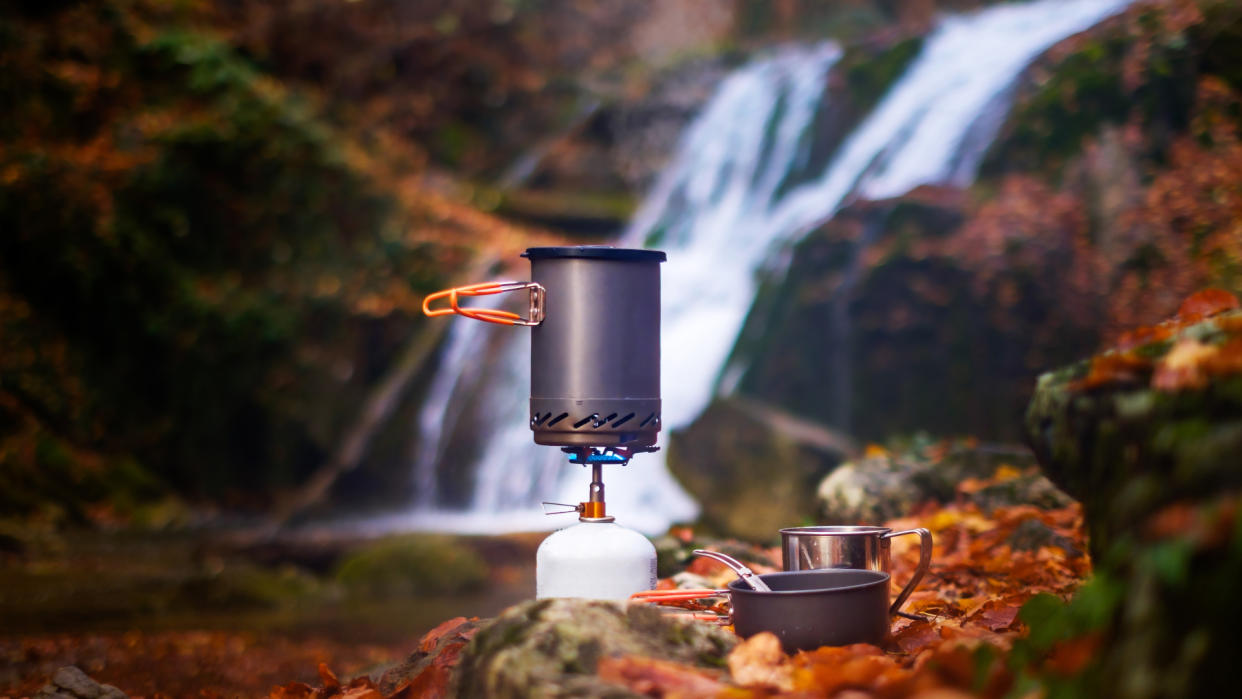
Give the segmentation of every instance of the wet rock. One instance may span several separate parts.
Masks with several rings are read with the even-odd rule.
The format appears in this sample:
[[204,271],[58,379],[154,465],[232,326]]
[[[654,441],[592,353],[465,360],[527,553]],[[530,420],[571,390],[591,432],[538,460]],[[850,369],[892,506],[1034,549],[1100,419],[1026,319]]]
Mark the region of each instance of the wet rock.
[[[1177,319],[1131,333],[1119,347],[1041,377],[1027,414],[1026,427],[1042,468],[1057,483],[1082,500],[1095,567],[1093,580],[1066,606],[1043,599],[1041,608],[1028,613],[1033,645],[1090,633],[1099,635],[1098,652],[1070,682],[1074,695],[1133,697],[1224,695],[1236,690],[1236,633],[1242,625],[1242,603],[1235,591],[1242,569],[1242,474],[1237,467],[1242,442],[1242,311],[1200,313],[1190,299]],[[1013,545],[1039,546],[1040,533],[1031,529]],[[1237,306],[1235,298],[1215,296]]]
[[128,695],[119,689],[111,685],[98,683],[75,666],[67,666],[59,669],[54,673],[49,684],[40,689],[35,695],[36,699],[126,699]]
[[[1242,488],[1242,471],[1234,467],[1242,450],[1242,372],[1227,370],[1232,343],[1242,342],[1242,311],[1234,311],[1185,327],[1164,326],[1151,329],[1160,339],[1128,348],[1120,348],[1041,376],[1026,415],[1026,433],[1044,471],[1056,484],[1085,504],[1094,555],[1099,555],[1121,534],[1131,530],[1151,513],[1172,502]],[[1163,377],[1169,390],[1158,387]]]
[[479,630],[465,650],[455,673],[455,692],[462,697],[629,697],[638,696],[623,687],[602,682],[595,674],[600,658],[636,655],[673,661],[723,671],[727,654],[736,643],[736,637],[716,626],[668,617],[656,609],[645,606],[572,599],[536,600],[516,605]]
[[794,526],[815,517],[814,487],[852,446],[826,429],[755,404],[726,398],[713,403],[693,424],[671,435],[668,462],[673,473],[701,505],[701,528],[709,533],[754,541],[775,540],[781,527]]

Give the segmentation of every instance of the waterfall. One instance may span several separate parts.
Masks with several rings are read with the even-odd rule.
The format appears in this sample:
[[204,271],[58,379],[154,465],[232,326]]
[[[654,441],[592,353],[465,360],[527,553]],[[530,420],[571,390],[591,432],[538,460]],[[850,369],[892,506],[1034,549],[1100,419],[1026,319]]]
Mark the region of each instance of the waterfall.
[[[1030,3],[997,5],[969,14],[942,18],[911,65],[857,128],[840,145],[821,172],[790,179],[804,168],[816,110],[824,109],[827,74],[841,54],[836,44],[784,48],[730,74],[684,134],[677,151],[620,241],[620,245],[656,247],[669,253],[662,270],[662,393],[665,434],[694,420],[722,385],[721,373],[756,292],[756,272],[774,264],[801,235],[829,219],[847,197],[887,198],[924,184],[969,185],[1009,107],[1014,80],[1031,61],[1057,41],[1089,27],[1123,8],[1130,0],[1038,0]],[[589,477],[556,449],[534,445],[526,422],[529,385],[529,339],[522,330],[488,328],[486,332],[510,332],[510,348],[482,384],[489,414],[475,418],[490,436],[475,470],[475,494],[470,512],[458,513],[421,509],[403,516],[391,526],[472,531],[546,529],[567,524],[564,518],[544,517],[536,507],[539,500],[582,501]],[[661,452],[636,456],[630,466],[605,468],[610,510],[625,525],[653,533],[696,514],[696,505],[668,474]],[[414,467],[421,481],[431,482],[445,455],[439,445],[440,416],[453,416],[454,394],[471,380],[451,377],[437,382],[419,417],[420,452]],[[453,332],[441,371],[453,374],[452,359],[473,332]]]

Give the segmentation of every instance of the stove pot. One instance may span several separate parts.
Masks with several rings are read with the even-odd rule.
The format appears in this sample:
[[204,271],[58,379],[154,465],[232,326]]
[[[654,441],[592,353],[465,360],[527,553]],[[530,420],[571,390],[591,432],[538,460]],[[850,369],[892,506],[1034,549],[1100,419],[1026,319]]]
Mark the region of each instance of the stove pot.
[[[531,263],[531,282],[487,282],[439,291],[424,298],[423,312],[430,317],[457,314],[486,322],[531,327],[531,362],[530,425],[537,444],[567,447],[617,447],[642,451],[654,446],[661,424],[660,375],[660,263],[667,259],[662,251],[595,246],[531,247],[523,254]],[[495,308],[461,306],[460,299],[528,289],[531,299],[527,316]],[[448,307],[432,308],[434,302],[448,302]]]
[[531,261],[531,280],[544,288],[544,321],[532,328],[531,361],[530,424],[536,443],[555,446],[602,446],[645,447],[654,445],[661,425],[660,374],[660,265],[667,257],[662,251],[591,246],[529,248],[523,255]]

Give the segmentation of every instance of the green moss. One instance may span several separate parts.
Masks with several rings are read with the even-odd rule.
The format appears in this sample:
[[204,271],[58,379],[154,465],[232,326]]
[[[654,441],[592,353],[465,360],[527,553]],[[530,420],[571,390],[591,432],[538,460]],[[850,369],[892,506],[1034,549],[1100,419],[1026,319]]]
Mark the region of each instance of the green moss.
[[452,593],[480,587],[486,582],[488,575],[487,565],[480,556],[460,539],[440,535],[418,534],[388,538],[371,544],[345,558],[336,568],[333,577],[353,594],[371,596],[397,596],[427,593]]
[[206,608],[222,610],[277,608],[291,605],[319,594],[323,587],[320,582],[300,569],[289,566],[273,569],[243,564],[232,564],[215,571],[201,571],[178,585],[175,600],[170,606],[177,608]]
[[851,99],[859,109],[868,110],[887,92],[889,88],[904,72],[906,68],[922,49],[924,37],[911,37],[897,42],[874,54],[865,53],[860,49],[850,49],[841,60],[841,67]]
[[1064,159],[1078,152],[1084,139],[1098,131],[1102,124],[1125,122],[1133,102],[1121,83],[1121,63],[1133,40],[1126,35],[1113,35],[1088,41],[1054,67],[1048,80],[1032,94],[1021,100],[1008,122],[1008,129],[990,148],[981,166],[981,172],[986,176],[1008,171],[1045,171],[1059,166]]

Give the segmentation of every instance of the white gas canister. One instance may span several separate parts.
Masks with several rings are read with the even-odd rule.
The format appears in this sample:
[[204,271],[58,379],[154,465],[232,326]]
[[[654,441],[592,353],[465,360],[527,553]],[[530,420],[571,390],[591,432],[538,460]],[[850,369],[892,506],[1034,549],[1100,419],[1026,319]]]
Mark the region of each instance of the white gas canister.
[[654,588],[656,581],[656,552],[651,542],[639,533],[611,522],[582,522],[550,534],[541,544],[537,552],[537,598],[569,597],[608,600],[626,600],[633,593]]

